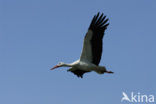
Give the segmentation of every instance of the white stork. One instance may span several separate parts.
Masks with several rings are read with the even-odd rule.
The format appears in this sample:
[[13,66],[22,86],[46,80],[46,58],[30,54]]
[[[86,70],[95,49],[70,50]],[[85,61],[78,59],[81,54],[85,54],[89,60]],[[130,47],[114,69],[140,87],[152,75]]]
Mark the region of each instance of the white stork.
[[52,70],[59,67],[71,67],[71,68],[67,70],[82,78],[84,73],[94,71],[98,73],[98,74],[109,73],[113,73],[112,71],[108,71],[104,66],[98,66],[101,59],[102,51],[102,41],[104,34],[105,31],[108,25],[109,25],[108,21],[109,20],[105,18],[107,17],[103,15],[103,13],[99,16],[100,13],[98,13],[98,14],[94,16],[92,20],[87,33],[84,39],[83,45],[83,49],[81,54],[80,59],[74,62],[69,64],[64,64],[66,63],[61,62],[57,65],[50,69]]

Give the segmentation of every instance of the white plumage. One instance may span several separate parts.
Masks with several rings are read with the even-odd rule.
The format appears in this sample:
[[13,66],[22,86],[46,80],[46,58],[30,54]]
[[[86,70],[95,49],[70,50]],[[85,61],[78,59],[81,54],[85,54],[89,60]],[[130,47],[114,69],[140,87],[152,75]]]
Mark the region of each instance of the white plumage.
[[92,20],[87,33],[84,39],[82,52],[79,60],[78,60],[74,62],[69,64],[64,64],[66,63],[61,62],[57,65],[50,69],[52,70],[59,67],[71,67],[71,68],[67,70],[82,78],[84,73],[94,71],[98,73],[98,74],[109,73],[114,73],[111,71],[107,71],[105,67],[103,66],[98,66],[101,59],[102,51],[102,41],[104,34],[105,31],[108,25],[109,25],[108,20],[109,19],[105,19],[106,17],[107,16],[103,16],[103,13],[99,16],[100,13],[98,13],[98,14],[94,16]]

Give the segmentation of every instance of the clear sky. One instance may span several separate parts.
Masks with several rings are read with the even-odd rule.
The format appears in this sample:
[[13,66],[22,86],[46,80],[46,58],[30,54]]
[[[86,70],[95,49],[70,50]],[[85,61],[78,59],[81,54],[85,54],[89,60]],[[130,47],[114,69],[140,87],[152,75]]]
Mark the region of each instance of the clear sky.
[[[130,104],[126,102],[121,102],[122,94],[123,91],[129,94],[132,92],[144,94],[152,94],[156,96],[156,38],[156,0],[78,0],[24,0],[0,0],[0,104]],[[107,15],[109,19],[110,25],[109,25],[103,40],[103,56],[100,65],[105,65],[107,69],[116,72],[112,75],[109,74],[99,75],[94,72],[85,74],[83,79],[79,78],[71,73],[70,72],[66,72],[67,68],[61,68],[51,71],[49,69],[61,61],[68,63],[72,62],[78,59],[81,52],[83,39],[93,16],[100,11]]]

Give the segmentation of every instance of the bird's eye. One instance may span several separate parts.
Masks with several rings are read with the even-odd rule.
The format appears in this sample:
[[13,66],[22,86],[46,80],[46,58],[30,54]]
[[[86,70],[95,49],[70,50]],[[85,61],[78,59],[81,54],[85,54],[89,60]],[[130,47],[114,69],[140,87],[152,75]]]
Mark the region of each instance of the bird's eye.
[[63,62],[59,62],[59,65],[63,64],[61,63]]

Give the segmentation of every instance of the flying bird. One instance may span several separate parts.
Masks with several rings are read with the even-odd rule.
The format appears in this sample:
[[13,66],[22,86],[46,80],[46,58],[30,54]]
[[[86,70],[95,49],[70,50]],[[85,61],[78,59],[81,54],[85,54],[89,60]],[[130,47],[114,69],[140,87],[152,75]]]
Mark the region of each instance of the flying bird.
[[108,24],[109,26],[108,20],[109,19],[105,17],[103,13],[101,14],[98,12],[93,18],[84,39],[82,52],[80,57],[81,58],[76,61],[72,63],[68,64],[61,62],[52,68],[50,69],[52,70],[56,68],[63,67],[71,67],[67,71],[71,72],[78,76],[78,77],[83,78],[83,74],[89,72],[94,71],[98,73],[99,74],[109,73],[113,73],[112,71],[108,71],[105,66],[99,66],[100,60],[101,60],[102,52],[102,46],[103,42],[102,40],[104,35],[105,29],[106,31]]

